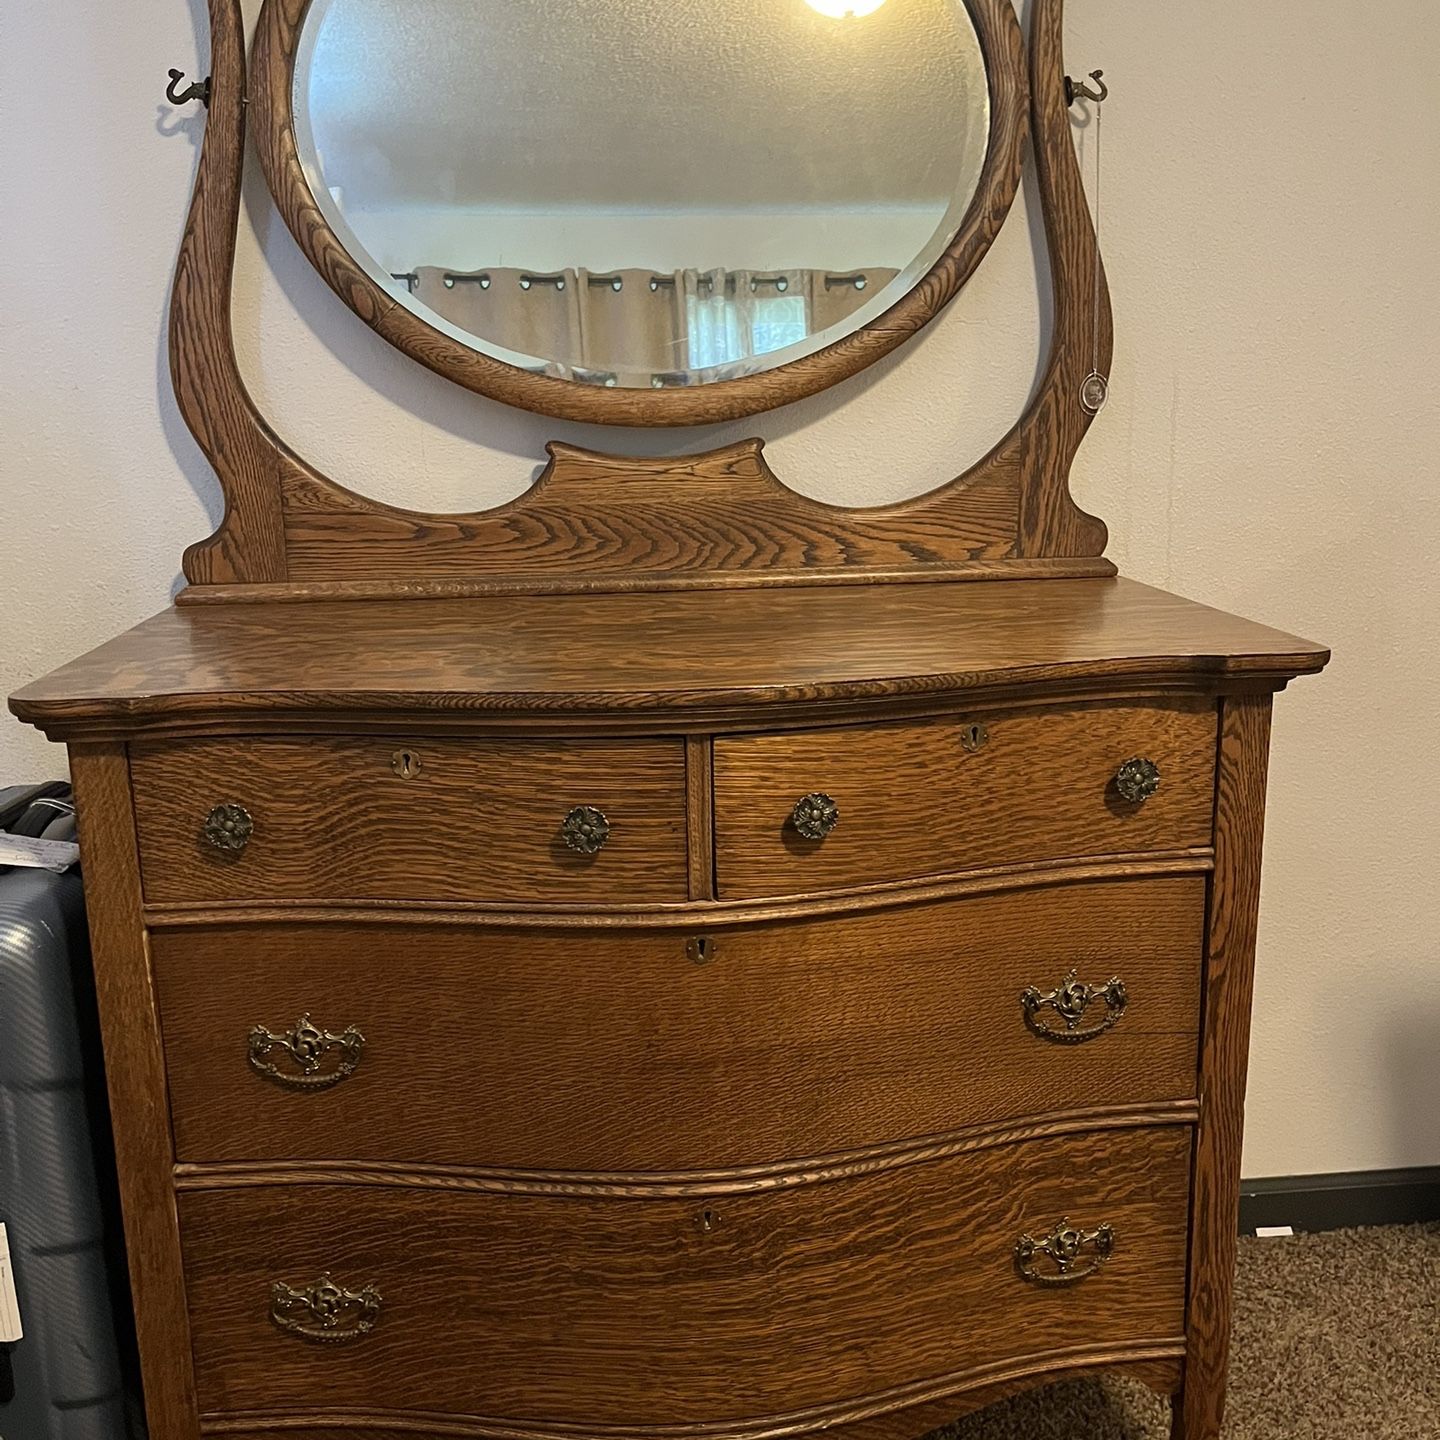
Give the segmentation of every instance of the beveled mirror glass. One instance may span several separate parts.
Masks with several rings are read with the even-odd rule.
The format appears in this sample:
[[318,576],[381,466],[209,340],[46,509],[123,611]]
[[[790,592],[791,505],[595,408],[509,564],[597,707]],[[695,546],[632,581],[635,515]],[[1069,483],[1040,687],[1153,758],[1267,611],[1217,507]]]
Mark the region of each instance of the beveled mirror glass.
[[293,38],[289,97],[297,157],[314,205],[368,279],[440,336],[514,370],[597,387],[645,391],[710,385],[765,373],[821,351],[870,326],[917,286],[955,245],[980,184],[992,143],[992,98],[981,36],[963,0],[311,0]]

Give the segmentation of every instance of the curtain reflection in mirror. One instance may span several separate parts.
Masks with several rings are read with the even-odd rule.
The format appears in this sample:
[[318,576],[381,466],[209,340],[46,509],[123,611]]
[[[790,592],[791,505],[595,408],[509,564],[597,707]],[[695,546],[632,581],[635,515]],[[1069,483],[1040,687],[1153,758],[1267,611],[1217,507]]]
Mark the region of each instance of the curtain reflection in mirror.
[[591,383],[622,386],[684,384],[749,372],[753,358],[780,351],[842,322],[895,277],[895,268],[873,267],[843,272],[801,269],[774,271],[688,269],[667,273],[631,268],[596,273],[583,268],[543,273],[505,266],[462,272],[435,266],[420,266],[398,277],[414,299],[454,326],[482,340],[526,356],[553,357],[537,368],[546,373]]

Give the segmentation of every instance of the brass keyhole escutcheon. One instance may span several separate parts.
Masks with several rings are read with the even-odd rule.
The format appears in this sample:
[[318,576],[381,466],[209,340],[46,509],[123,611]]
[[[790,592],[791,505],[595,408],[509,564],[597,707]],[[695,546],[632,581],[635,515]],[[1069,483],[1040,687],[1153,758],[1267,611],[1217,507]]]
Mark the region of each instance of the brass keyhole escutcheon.
[[982,723],[972,722],[963,726],[961,730],[961,746],[968,753],[976,753],[985,747],[988,742],[989,736],[987,727]]
[[713,962],[716,957],[716,941],[710,936],[700,936],[689,939],[686,945],[687,958],[697,966],[706,966]]
[[403,779],[410,779],[418,775],[423,767],[421,758],[417,752],[409,749],[401,749],[393,753],[391,760],[391,767],[396,776]]
[[704,1207],[696,1217],[696,1226],[704,1233],[713,1233],[718,1227],[720,1223],[720,1217],[719,1212],[711,1207]]

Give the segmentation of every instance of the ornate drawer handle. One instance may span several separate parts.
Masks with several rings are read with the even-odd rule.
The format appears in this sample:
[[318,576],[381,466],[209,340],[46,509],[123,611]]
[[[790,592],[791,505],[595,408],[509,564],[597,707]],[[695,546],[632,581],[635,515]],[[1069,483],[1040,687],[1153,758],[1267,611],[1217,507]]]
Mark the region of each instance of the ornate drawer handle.
[[[249,1063],[257,1073],[281,1086],[294,1089],[321,1090],[339,1084],[353,1074],[360,1062],[365,1042],[363,1034],[353,1025],[338,1035],[320,1029],[313,1024],[310,1015],[306,1013],[291,1031],[280,1036],[261,1026],[256,1026],[249,1035]],[[276,1049],[284,1050],[299,1069],[299,1073],[284,1072],[269,1058]],[[338,1051],[341,1057],[335,1069],[322,1072],[322,1062],[327,1055]]]
[[793,807],[791,821],[796,831],[804,838],[810,840],[820,840],[832,832],[839,823],[840,815],[838,805],[832,797],[822,792],[815,792],[802,797]]
[[[1032,986],[1022,993],[1021,1002],[1026,1024],[1037,1036],[1058,1043],[1082,1043],[1098,1037],[1113,1027],[1123,1015],[1128,1004],[1128,995],[1124,982],[1114,976],[1102,986],[1089,986],[1078,981],[1076,970],[1071,970],[1059,988],[1044,994]],[[1090,1006],[1097,1000],[1103,1000],[1106,1008],[1100,1023],[1082,1030],[1080,1026]],[[1040,1017],[1040,1010],[1052,1008],[1064,1022],[1064,1029],[1048,1027]]]
[[225,802],[217,805],[210,810],[202,827],[202,838],[214,848],[222,852],[236,854],[244,851],[250,840],[254,829],[254,819],[244,807],[232,802]]
[[326,1273],[317,1282],[300,1291],[280,1281],[272,1285],[270,1312],[271,1320],[282,1330],[309,1340],[324,1343],[343,1343],[363,1337],[375,1329],[383,1297],[372,1283],[357,1292],[342,1288]]
[[[1071,1227],[1067,1219],[1061,1219],[1047,1237],[1038,1241],[1028,1234],[1022,1236],[1016,1245],[1015,1258],[1018,1271],[1025,1281],[1041,1286],[1053,1287],[1077,1284],[1097,1272],[1112,1255],[1115,1243],[1115,1231],[1109,1224],[1103,1224],[1093,1231],[1085,1231]],[[1094,1253],[1089,1263],[1077,1268],[1077,1262],[1088,1247]],[[1042,1269],[1035,1268],[1038,1257],[1045,1257],[1049,1263]]]
[[562,823],[561,834],[565,844],[571,850],[584,855],[594,855],[603,848],[611,832],[611,826],[606,817],[600,810],[589,806],[580,806],[569,811]]
[[1129,804],[1141,805],[1153,796],[1159,789],[1161,777],[1159,767],[1152,759],[1137,757],[1125,761],[1118,769],[1115,778],[1115,788],[1122,799]]

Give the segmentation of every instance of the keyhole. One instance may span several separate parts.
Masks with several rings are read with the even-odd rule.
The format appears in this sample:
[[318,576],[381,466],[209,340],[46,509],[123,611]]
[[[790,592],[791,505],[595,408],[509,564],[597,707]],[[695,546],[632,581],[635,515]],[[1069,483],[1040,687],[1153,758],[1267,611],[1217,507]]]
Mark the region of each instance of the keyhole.
[[720,1222],[719,1213],[712,1208],[706,1207],[700,1211],[696,1219],[697,1226],[704,1233],[712,1233],[718,1226]]
[[687,942],[686,949],[687,957],[698,966],[704,966],[710,964],[715,959],[716,947],[714,939],[708,936],[694,937]]
[[986,745],[989,737],[987,728],[982,724],[972,722],[961,728],[961,740],[962,748],[969,753],[976,753]]
[[407,749],[395,751],[392,757],[392,769],[397,776],[403,779],[410,779],[417,775],[423,766],[418,753]]

